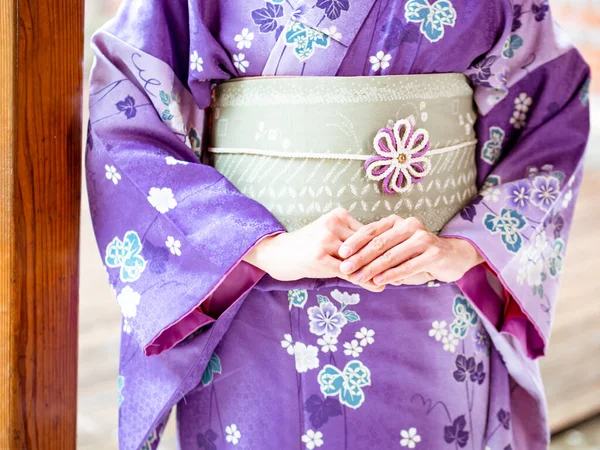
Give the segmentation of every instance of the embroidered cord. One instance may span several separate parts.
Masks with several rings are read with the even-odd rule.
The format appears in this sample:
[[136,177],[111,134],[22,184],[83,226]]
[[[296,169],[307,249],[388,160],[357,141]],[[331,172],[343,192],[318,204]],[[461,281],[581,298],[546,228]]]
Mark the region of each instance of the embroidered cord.
[[[214,147],[209,147],[207,151],[218,154],[244,154],[266,156],[285,158],[333,159],[366,161],[373,155],[351,154],[327,153],[293,152],[266,150],[259,149],[241,148]],[[427,152],[428,155],[433,155],[447,153],[471,146],[479,142],[475,139],[451,146],[436,149],[432,149]]]

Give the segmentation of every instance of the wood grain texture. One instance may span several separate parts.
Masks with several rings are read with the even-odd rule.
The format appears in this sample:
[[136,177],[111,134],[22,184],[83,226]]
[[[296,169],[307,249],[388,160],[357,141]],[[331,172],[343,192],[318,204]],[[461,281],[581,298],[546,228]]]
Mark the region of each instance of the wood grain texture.
[[[1,106],[13,110],[12,120],[1,114],[2,131],[9,126],[8,138],[2,137],[0,176],[2,210],[0,259],[2,278],[0,301],[2,343],[0,365],[9,373],[0,377],[0,394],[7,404],[0,416],[3,421],[0,431],[0,449],[59,450],[75,449],[76,435],[77,341],[80,183],[81,179],[81,102],[83,39],[83,0],[0,0],[2,46],[9,45],[13,50],[13,68],[2,69],[3,90],[11,90],[11,98]],[[7,21],[17,26],[4,28]]]

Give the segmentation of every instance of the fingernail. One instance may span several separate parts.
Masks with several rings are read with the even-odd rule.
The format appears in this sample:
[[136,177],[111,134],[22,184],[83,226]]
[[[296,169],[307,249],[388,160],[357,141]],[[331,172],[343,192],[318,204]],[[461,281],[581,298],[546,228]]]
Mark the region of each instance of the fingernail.
[[350,255],[351,253],[351,249],[347,246],[342,245],[339,250],[339,255],[344,258]]
[[374,283],[378,285],[382,284],[383,280],[383,276],[379,275],[377,275],[377,276],[373,278]]
[[344,273],[348,274],[352,272],[354,268],[352,262],[348,261],[343,261],[340,266],[340,270]]

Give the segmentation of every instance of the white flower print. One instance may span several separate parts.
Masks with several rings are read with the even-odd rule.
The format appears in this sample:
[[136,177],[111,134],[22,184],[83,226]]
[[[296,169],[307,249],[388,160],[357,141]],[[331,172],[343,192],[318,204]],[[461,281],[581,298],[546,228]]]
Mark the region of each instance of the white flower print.
[[347,292],[341,292],[336,289],[330,292],[331,297],[337,301],[341,304],[350,305],[357,305],[360,301],[360,296],[358,293],[350,294]]
[[127,319],[124,319],[123,322],[123,332],[125,332],[127,334],[131,334],[132,332],[132,328]]
[[316,432],[310,429],[301,437],[302,442],[306,443],[306,447],[308,450],[312,450],[317,447],[321,447],[324,443],[323,439],[323,435],[321,431],[316,431]]
[[510,119],[510,123],[512,124],[515,129],[520,129],[524,127],[526,123],[527,117],[527,113],[532,103],[532,99],[525,93],[521,93],[514,101],[515,106],[514,110],[513,115]]
[[355,337],[360,340],[360,344],[362,347],[366,347],[366,346],[374,343],[374,337],[375,331],[371,329],[367,329],[366,327],[362,327],[359,331],[355,333]]
[[336,26],[330,26],[332,27],[322,29],[322,32],[328,35],[333,39],[339,41],[342,39],[342,34],[338,31]]
[[450,351],[448,352],[453,353],[456,351],[456,347],[459,345],[459,341],[457,337],[452,334],[448,334],[450,335],[442,337],[443,349],[446,351]]
[[446,321],[434,321],[432,324],[432,329],[429,330],[429,335],[430,337],[434,337],[437,342],[441,341],[444,337],[448,335],[448,331],[446,328],[447,324]]
[[499,198],[501,194],[501,190],[498,188],[494,186],[489,186],[482,189],[481,194],[483,197],[484,201],[489,202],[498,202]]
[[249,65],[249,61],[245,60],[245,54],[243,53],[238,53],[240,54],[235,54],[233,55],[234,65],[239,72],[244,73],[246,72],[246,69]]
[[234,39],[237,44],[237,48],[241,50],[242,49],[251,47],[251,42],[254,38],[254,34],[253,32],[249,32],[248,28],[243,28],[243,29],[240,34],[236,35]]
[[178,160],[172,156],[168,156],[165,158],[167,165],[171,165],[173,166],[179,164],[184,165],[186,165],[190,164],[186,161]]
[[305,344],[297,341],[294,345],[294,351],[296,367],[297,372],[302,373],[306,372],[311,369],[319,368],[318,348],[314,346],[310,345],[306,346]]
[[166,239],[165,243],[167,247],[173,255],[181,256],[181,243],[178,239],[177,241],[173,236],[168,236],[167,241]]
[[284,340],[281,341],[281,346],[286,350],[289,355],[294,355],[294,347],[292,337],[289,333],[284,335]]
[[412,427],[407,430],[401,430],[400,434],[401,438],[400,445],[403,447],[407,447],[410,449],[414,449],[417,443],[421,442],[421,437],[417,433],[417,428]]
[[568,207],[573,197],[573,192],[572,190],[568,190],[563,199],[562,204],[562,208],[565,209]]
[[541,284],[543,280],[542,278],[544,269],[544,260],[540,258],[537,261],[533,260],[527,260],[519,266],[519,269],[517,275],[517,282],[522,285],[527,281],[528,286],[537,286]]
[[378,51],[375,56],[370,56],[369,61],[372,65],[372,71],[375,72],[379,71],[380,69],[383,70],[390,66],[389,62],[391,59],[391,54],[386,54],[382,51]]
[[122,315],[126,318],[132,318],[136,316],[137,310],[137,306],[139,305],[141,297],[139,293],[135,292],[130,286],[126,286],[117,297],[117,301],[121,309]]
[[363,350],[363,349],[359,344],[359,342],[355,339],[350,342],[345,342],[344,345],[344,354],[355,358],[359,357],[359,355]]
[[237,425],[233,424],[226,426],[225,430],[226,434],[226,441],[233,444],[233,445],[237,445],[238,444],[240,439],[241,439],[241,434],[237,427]]
[[109,164],[105,165],[106,174],[106,178],[111,181],[116,185],[118,184],[119,180],[121,180],[121,176],[117,171],[115,167]]
[[203,59],[199,56],[197,51],[194,51],[190,56],[190,68],[192,71],[197,70],[198,72],[202,72],[203,70]]
[[[336,344],[338,343],[338,339],[336,337],[327,334],[322,337],[324,338],[319,338],[317,341],[318,344],[322,346],[321,351],[325,353],[330,352],[334,353],[333,352],[337,351],[337,347]],[[282,344],[283,346],[283,341]]]
[[172,190],[169,188],[162,188],[152,187],[149,192],[148,200],[152,206],[154,206],[157,210],[163,214],[176,207],[177,203],[174,197]]

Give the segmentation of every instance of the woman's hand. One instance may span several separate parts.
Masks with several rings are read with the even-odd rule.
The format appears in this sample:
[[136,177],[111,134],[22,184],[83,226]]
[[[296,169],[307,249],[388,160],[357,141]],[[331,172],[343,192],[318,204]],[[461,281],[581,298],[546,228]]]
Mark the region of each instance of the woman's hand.
[[416,218],[402,219],[395,214],[361,228],[344,242],[339,251],[340,256],[345,259],[340,266],[340,271],[355,283],[364,283],[372,280],[376,285],[395,284],[422,284],[432,279],[447,282],[457,281],[471,268],[483,262],[483,258],[471,244],[464,240],[453,238],[441,238],[426,230],[423,224]]
[[[349,238],[363,225],[355,219],[343,208],[338,208],[320,217],[312,223],[298,230],[265,238],[260,242],[244,257],[245,261],[261,269],[277,280],[284,281],[291,281],[303,278],[326,278],[339,277],[350,281],[347,276],[339,271],[341,261],[338,251],[343,242]],[[385,286],[376,286],[373,282],[358,283],[361,287],[377,292],[382,291]]]

